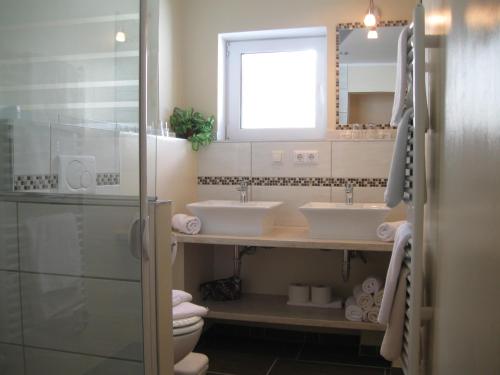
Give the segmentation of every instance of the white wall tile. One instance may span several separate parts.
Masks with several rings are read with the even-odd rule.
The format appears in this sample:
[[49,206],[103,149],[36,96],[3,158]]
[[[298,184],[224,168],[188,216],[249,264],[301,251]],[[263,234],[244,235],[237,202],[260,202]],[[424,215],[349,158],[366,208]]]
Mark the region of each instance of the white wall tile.
[[55,174],[58,172],[57,157],[59,155],[83,155],[83,149],[85,130],[83,127],[65,125],[61,124],[52,124],[51,127],[50,148],[51,158],[51,173]]
[[[354,203],[365,203],[384,202],[384,197],[385,187],[354,187]],[[332,202],[345,202],[345,187],[332,187]]]
[[[252,176],[259,177],[330,177],[331,169],[331,142],[256,142],[252,144]],[[295,164],[293,160],[293,151],[315,150],[319,152],[319,160],[317,164]],[[284,152],[283,158],[283,162],[279,164],[273,163],[272,154],[275,150]]]
[[[229,185],[198,185],[197,190],[197,200],[201,201],[206,200],[239,200],[240,196],[240,192],[236,190],[237,186]],[[252,191],[255,187],[249,187],[249,198],[253,199]]]
[[250,176],[251,170],[251,143],[217,142],[201,149],[198,153],[198,176]]
[[18,375],[25,374],[24,369],[24,362],[23,347],[17,345],[1,344],[0,342],[0,352],[2,356],[2,365],[1,369],[2,371],[2,375]]
[[[379,203],[384,202],[384,197],[385,187],[354,187],[354,202],[361,203]],[[400,203],[399,205],[392,209],[386,217],[386,221],[392,221],[405,220],[407,216],[407,207],[404,203]],[[332,202],[345,202],[345,189],[342,187],[332,187]]]
[[275,186],[252,186],[252,199],[262,201],[281,201],[285,203],[279,208],[275,225],[282,226],[308,226],[307,221],[297,208],[304,204],[313,201],[326,202],[330,201],[331,187],[294,187],[287,186],[283,187]]
[[[139,282],[116,281],[99,279],[30,274],[22,274],[22,280],[24,340],[26,345],[44,348],[124,359],[141,360],[143,356],[142,339],[142,307],[141,286]],[[65,285],[65,289],[55,290],[50,293],[43,293],[42,288],[46,285]]]
[[118,173],[119,171],[119,133],[115,131],[102,129],[86,128],[84,133],[82,154],[95,156],[96,160],[96,169],[97,173],[111,172]]
[[51,173],[51,167],[50,154],[51,150],[50,137],[50,128],[49,124],[37,124],[16,122],[13,128],[13,171],[15,175],[34,175],[47,174]]
[[334,141],[332,144],[332,177],[381,177],[386,178],[389,173],[390,164],[392,157],[393,141]]
[[18,272],[8,271],[0,271],[0,301],[2,301],[2,307],[0,310],[0,342],[16,344],[22,344],[21,300],[20,293],[19,276]]
[[[71,206],[34,204],[21,204],[19,217],[20,227],[20,234],[19,243],[20,249],[21,269],[27,271],[63,274],[82,275],[93,277],[101,277],[140,280],[140,261],[132,255],[128,242],[128,237],[130,226],[133,220],[139,216],[138,207]],[[27,223],[33,219],[50,220],[51,216],[64,213],[71,213],[82,219],[82,233],[74,234],[80,236],[82,246],[79,254],[70,254],[68,249],[55,246],[48,248],[36,248],[31,245],[38,239],[32,237],[27,229]],[[54,263],[40,261],[38,250],[49,252],[60,252],[59,261]],[[50,242],[45,245],[50,247]]]
[[2,244],[0,247],[0,269],[6,270],[18,270],[18,249],[17,226],[17,211],[16,204],[11,202],[0,202],[0,212],[2,213],[0,216],[0,244]]

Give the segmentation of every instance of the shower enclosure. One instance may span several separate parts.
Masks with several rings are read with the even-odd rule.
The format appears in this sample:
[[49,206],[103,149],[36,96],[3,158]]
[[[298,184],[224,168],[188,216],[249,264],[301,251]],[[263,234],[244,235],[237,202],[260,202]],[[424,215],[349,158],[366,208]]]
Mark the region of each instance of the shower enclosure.
[[157,49],[157,3],[151,0],[45,0],[2,0],[0,15],[0,375],[160,374],[158,350],[167,326],[160,321],[156,268],[168,258],[159,255],[155,245],[165,245],[166,236],[155,230],[155,215],[168,216],[168,207],[155,201],[155,136],[148,135],[158,122],[158,102],[155,84]]

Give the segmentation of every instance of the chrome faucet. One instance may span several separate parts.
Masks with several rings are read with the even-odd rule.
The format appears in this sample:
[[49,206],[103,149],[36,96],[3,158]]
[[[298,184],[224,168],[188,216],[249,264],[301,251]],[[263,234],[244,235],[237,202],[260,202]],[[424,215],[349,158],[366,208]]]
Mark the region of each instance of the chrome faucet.
[[352,183],[348,182],[345,185],[345,202],[347,205],[351,205],[353,204],[354,188]]
[[236,189],[236,190],[240,192],[240,203],[244,203],[248,202],[248,182],[244,180],[240,180],[239,184],[241,185]]

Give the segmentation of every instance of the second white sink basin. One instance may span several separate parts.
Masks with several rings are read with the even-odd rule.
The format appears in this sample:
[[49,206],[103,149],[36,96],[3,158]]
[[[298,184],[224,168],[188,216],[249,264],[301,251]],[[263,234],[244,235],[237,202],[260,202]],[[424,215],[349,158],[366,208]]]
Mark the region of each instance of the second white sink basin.
[[206,234],[231,235],[254,236],[260,236],[271,231],[273,227],[276,214],[276,210],[283,202],[253,201],[242,203],[238,201],[220,200],[209,200],[200,202],[191,203],[186,206],[190,212],[199,217],[202,223],[202,228],[201,233]]
[[320,239],[345,240],[378,240],[376,233],[376,229],[384,220],[390,209],[384,203],[356,203],[349,205],[342,203],[318,202],[311,202],[300,207],[300,210],[308,220],[310,237]]

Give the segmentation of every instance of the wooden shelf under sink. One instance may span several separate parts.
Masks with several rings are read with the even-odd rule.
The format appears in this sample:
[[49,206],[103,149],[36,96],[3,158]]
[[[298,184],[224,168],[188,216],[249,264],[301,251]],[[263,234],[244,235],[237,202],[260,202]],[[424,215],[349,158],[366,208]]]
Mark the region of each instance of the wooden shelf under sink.
[[377,252],[392,252],[393,242],[370,241],[334,240],[312,239],[308,237],[308,228],[298,227],[275,227],[273,231],[266,235],[256,237],[248,236],[212,235],[205,234],[189,235],[178,233],[173,233],[178,242],[183,243],[209,244],[216,245],[234,245],[249,246],[290,248],[315,249],[340,250],[374,251]]
[[311,327],[335,329],[364,330],[362,331],[385,331],[385,326],[376,323],[362,322],[355,322],[345,319],[343,309],[333,309],[310,307],[302,307],[290,306],[286,304],[287,297],[283,296],[259,294],[244,294],[241,299],[233,301],[215,302],[217,301],[203,301],[198,303],[209,308],[208,318],[223,321],[228,321],[251,322],[264,324]]

